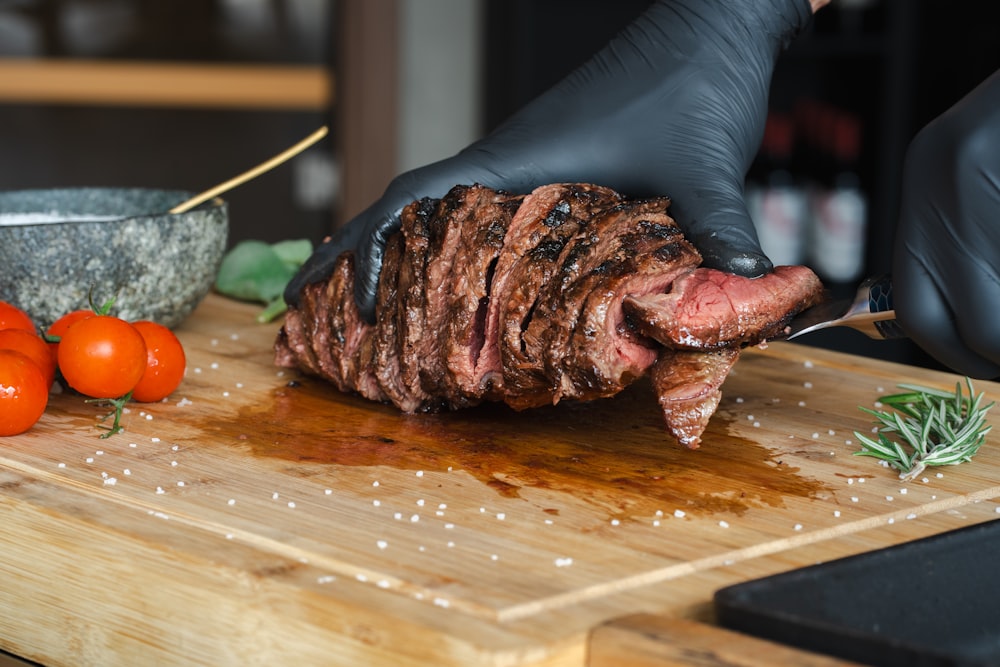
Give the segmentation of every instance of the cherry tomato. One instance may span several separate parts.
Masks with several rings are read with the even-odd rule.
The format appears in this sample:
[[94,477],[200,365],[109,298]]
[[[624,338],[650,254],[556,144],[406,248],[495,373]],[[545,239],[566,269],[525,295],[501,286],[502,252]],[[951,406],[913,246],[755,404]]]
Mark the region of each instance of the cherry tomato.
[[0,330],[13,328],[27,330],[33,333],[37,332],[35,325],[27,314],[19,308],[6,302],[0,301]]
[[56,363],[52,357],[47,344],[42,338],[34,333],[19,329],[5,329],[0,331],[0,349],[9,349],[19,351],[33,361],[42,371],[48,385],[50,388],[54,379]]
[[167,397],[178,387],[184,376],[186,364],[186,357],[181,343],[176,336],[169,328],[151,321],[139,321],[131,323],[142,336],[146,345],[147,356],[145,372],[133,390],[132,398],[141,402],[155,402]]
[[71,325],[62,336],[58,348],[58,366],[68,385],[80,393],[93,398],[120,398],[133,389],[142,377],[146,364],[146,350],[142,335],[129,323],[117,317],[96,314]]
[[[96,312],[90,309],[72,311],[64,315],[54,322],[46,331],[47,335],[61,338],[71,325],[81,320],[94,316]],[[57,363],[58,342],[50,342],[48,345],[53,359],[53,363]]]
[[42,370],[25,355],[16,350],[0,350],[0,436],[15,435],[26,431],[37,422],[43,413],[47,404],[49,387],[46,383]]

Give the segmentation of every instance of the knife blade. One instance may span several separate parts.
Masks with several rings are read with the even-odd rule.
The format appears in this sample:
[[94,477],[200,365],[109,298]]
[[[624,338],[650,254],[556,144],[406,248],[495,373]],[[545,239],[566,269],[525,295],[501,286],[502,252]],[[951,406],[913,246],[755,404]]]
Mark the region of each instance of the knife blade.
[[783,332],[768,340],[790,340],[806,334],[828,328],[841,326],[853,328],[874,339],[886,339],[906,337],[896,321],[893,304],[891,275],[883,275],[869,278],[861,283],[853,299],[843,299],[826,301],[805,310],[794,317]]

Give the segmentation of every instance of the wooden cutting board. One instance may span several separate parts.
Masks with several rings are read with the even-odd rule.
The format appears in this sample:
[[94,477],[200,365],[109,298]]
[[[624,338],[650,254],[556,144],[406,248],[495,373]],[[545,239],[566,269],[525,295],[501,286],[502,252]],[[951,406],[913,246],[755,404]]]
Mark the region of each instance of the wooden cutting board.
[[[44,418],[27,434],[0,439],[0,648],[51,665],[221,664],[416,665],[583,665],[628,649],[629,617],[710,621],[711,593],[725,585],[998,517],[1000,448],[989,442],[972,464],[935,470],[907,485],[871,458],[855,457],[854,429],[869,430],[870,419],[858,409],[905,380],[952,388],[955,376],[783,343],[745,353],[724,387],[724,398],[698,451],[683,450],[665,437],[651,389],[642,382],[613,399],[516,413],[497,404],[444,415],[407,416],[272,366],[271,347],[278,326],[254,323],[256,308],[212,295],[178,331],[189,355],[189,371],[180,389],[164,403],[131,406],[124,433],[101,440],[94,423],[101,410],[69,392],[53,396]],[[976,386],[998,399],[1000,387],[982,381]]]

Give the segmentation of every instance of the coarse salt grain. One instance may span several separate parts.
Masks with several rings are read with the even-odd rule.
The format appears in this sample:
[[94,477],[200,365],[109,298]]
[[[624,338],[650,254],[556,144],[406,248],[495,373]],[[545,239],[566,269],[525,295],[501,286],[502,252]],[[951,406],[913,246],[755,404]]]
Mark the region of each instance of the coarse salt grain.
[[126,476],[130,476],[131,474],[131,473],[130,469],[127,468],[123,470],[123,474]]
[[395,520],[401,520],[403,517],[402,513],[400,512],[395,512],[393,516]]
[[444,598],[436,597],[433,601],[434,605],[446,608],[450,606],[450,602]]
[[834,510],[833,514],[834,516],[839,518],[841,515],[841,514],[840,510]]
[[416,470],[415,476],[419,477],[423,477],[424,475],[424,471],[422,470],[418,470],[417,472]]
[[277,492],[273,492],[272,495],[272,500],[277,500],[279,497],[279,493]]
[[104,479],[103,484],[112,486],[117,483],[117,479],[114,477],[108,477]]
[[324,489],[324,494],[327,495],[332,495],[332,489]]
[[497,561],[499,560],[499,556],[496,554],[491,554],[490,559],[493,561]]
[[724,520],[719,520],[718,525],[722,528],[728,528],[729,526],[728,522]]
[[803,527],[802,524],[795,524],[794,526],[794,530],[797,531],[801,531]]
[[415,514],[410,517],[410,522],[413,523],[419,522],[420,518],[418,514]]
[[854,496],[851,497],[851,502],[857,503],[859,501],[858,497]]
[[373,506],[378,507],[382,504],[381,503],[380,500],[376,499],[375,498],[372,502]]
[[573,564],[573,559],[570,557],[562,557],[555,559],[554,563],[556,567],[567,567]]
[[376,543],[377,547],[381,550],[382,550],[386,549],[388,545],[387,541],[383,540],[378,540]]
[[679,509],[678,509],[673,512],[674,517],[679,518],[683,518],[686,514],[685,512]]
[[612,519],[610,522],[612,526],[616,526],[620,525],[620,521],[617,519]]
[[807,360],[803,362],[804,367],[807,368],[813,368],[814,366],[813,362],[809,360]]
[[324,575],[317,578],[317,583],[321,584],[325,584],[333,582],[336,580],[336,577],[332,575]]
[[797,405],[799,406],[797,407],[804,407],[806,406],[806,402],[804,401],[798,401]]
[[230,506],[232,506],[236,504],[236,500],[231,498],[227,500],[227,504]]
[[294,501],[290,501],[287,503],[287,507],[291,509],[292,509],[296,508],[296,504]]
[[380,588],[387,589],[390,587],[390,582],[386,580],[382,579],[384,580],[379,580],[376,585]]
[[918,516],[914,513],[911,513],[907,515],[906,519],[910,520],[918,518],[916,517]]
[[183,481],[178,481],[177,484],[178,487],[183,487],[185,486],[185,482]]
[[165,494],[165,492],[163,488],[157,485],[155,493],[159,495]]
[[503,513],[497,513],[496,515],[496,519],[501,521],[505,520],[507,514]]

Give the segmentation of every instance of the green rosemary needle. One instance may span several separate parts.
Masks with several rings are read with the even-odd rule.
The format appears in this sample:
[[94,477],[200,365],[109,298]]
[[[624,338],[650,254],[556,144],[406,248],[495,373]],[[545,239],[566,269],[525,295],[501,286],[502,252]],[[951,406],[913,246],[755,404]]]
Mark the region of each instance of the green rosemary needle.
[[897,385],[905,392],[881,397],[880,403],[893,411],[874,410],[864,407],[859,409],[875,417],[876,438],[854,431],[863,448],[854,455],[876,457],[900,472],[900,479],[911,480],[930,466],[955,465],[970,460],[978,451],[992,427],[986,424],[986,415],[995,402],[983,404],[984,394],[975,394],[971,379],[965,377],[968,395],[963,392],[962,383],[958,381],[954,393],[912,384]]

